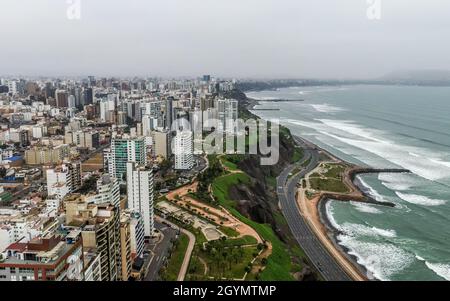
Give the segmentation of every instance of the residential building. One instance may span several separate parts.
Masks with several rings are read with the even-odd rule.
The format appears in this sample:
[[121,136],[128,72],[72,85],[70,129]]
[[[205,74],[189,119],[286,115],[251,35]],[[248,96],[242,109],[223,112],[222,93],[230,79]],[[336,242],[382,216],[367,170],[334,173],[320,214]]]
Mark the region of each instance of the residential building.
[[175,165],[175,169],[180,170],[188,170],[192,169],[194,164],[193,151],[193,146],[192,131],[182,130],[184,131],[178,131],[174,139],[174,147]]
[[131,247],[131,255],[132,259],[139,258],[143,256],[145,245],[145,241],[144,224],[143,215],[138,212],[130,210],[126,210],[125,212],[122,212],[122,215],[126,215],[130,221]]
[[51,236],[47,237],[34,239],[26,243],[20,242],[13,243],[7,247],[4,253],[7,257],[0,262],[0,281],[52,281],[75,280],[82,280],[82,246],[81,239],[77,239],[69,242],[58,236]]
[[89,204],[84,196],[78,195],[72,195],[65,200],[66,214],[66,227],[78,227],[81,231],[84,249],[94,250],[100,256],[101,274],[102,281],[115,281],[121,279],[121,267],[122,263],[121,258],[120,231],[120,219],[119,208],[107,203],[99,205],[93,204]]
[[114,177],[108,174],[103,174],[97,181],[97,189],[95,194],[90,195],[86,196],[89,203],[101,204],[108,203],[108,202],[117,207],[121,206],[120,205],[120,185],[118,180]]
[[113,138],[112,137],[110,153],[107,153],[105,157],[105,161],[107,160],[108,167],[108,171],[110,175],[115,177],[121,181],[125,179],[125,175],[127,171],[126,163],[131,161],[136,162],[140,164],[146,164],[146,159],[145,142],[143,137],[133,138],[123,136],[123,137],[118,136]]
[[120,280],[124,281],[128,280],[131,274],[132,266],[132,258],[131,239],[131,235],[130,218],[126,215],[121,215],[120,228],[120,249],[121,257],[120,255],[121,263],[120,267],[121,269],[120,276]]
[[170,137],[169,132],[165,131],[167,132],[154,131],[153,133],[152,131],[153,145],[153,155],[162,157],[165,159],[169,159],[170,155]]
[[143,216],[144,224],[144,232],[147,237],[153,236],[154,230],[154,219],[153,196],[153,170],[142,165],[139,165],[134,162],[127,162],[127,199],[128,209],[139,212]]
[[53,147],[51,146],[36,146],[32,148],[25,151],[25,160],[26,164],[31,165],[57,164],[61,162],[64,158],[68,156],[69,152],[69,146],[64,144]]
[[231,99],[220,99],[216,101],[216,106],[218,114],[218,118],[221,123],[218,128],[228,133],[232,134],[236,133],[236,122],[238,118],[238,101]]
[[[52,169],[48,169],[46,172],[47,180],[47,190],[49,196],[58,196],[61,198],[67,194],[75,191],[81,187],[81,165],[78,161],[78,163],[65,163]],[[61,195],[61,191],[66,194]]]

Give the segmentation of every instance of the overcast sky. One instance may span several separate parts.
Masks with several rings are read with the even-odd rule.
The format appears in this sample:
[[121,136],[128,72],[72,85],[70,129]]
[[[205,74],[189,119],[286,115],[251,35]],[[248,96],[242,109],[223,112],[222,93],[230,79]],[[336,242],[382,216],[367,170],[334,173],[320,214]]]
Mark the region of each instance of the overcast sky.
[[370,20],[367,16],[367,0],[81,0],[81,20],[67,19],[67,0],[0,0],[0,75],[60,75],[137,76],[195,76],[205,74],[232,77],[264,77],[369,78],[381,76],[391,71],[409,69],[450,69],[450,0],[381,0],[381,20]]

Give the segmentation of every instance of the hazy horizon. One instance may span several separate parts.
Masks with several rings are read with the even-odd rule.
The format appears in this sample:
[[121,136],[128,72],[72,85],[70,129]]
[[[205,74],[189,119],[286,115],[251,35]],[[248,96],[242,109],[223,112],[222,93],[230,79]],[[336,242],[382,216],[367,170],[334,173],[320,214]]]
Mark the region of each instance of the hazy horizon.
[[380,20],[369,20],[367,13],[369,5],[366,0],[348,0],[344,3],[331,0],[211,0],[135,0],[123,1],[111,0],[81,1],[81,19],[71,21],[67,16],[68,2],[59,0],[3,0],[0,32],[3,42],[0,48],[0,74],[16,76],[128,76],[192,77],[210,73],[218,77],[259,78],[373,79],[400,70],[450,70],[450,60],[446,59],[450,50],[450,43],[444,39],[450,32],[450,2],[443,0],[420,1],[396,0],[381,0]]

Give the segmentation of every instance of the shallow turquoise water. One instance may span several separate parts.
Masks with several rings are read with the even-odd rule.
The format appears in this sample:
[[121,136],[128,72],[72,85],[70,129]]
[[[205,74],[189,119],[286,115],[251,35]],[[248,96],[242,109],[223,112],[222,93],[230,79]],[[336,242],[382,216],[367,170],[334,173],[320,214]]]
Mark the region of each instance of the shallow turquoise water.
[[339,238],[340,242],[368,268],[376,278],[384,280],[450,280],[450,88],[389,86],[347,86],[343,87],[302,87],[247,93],[249,97],[260,99],[304,99],[304,102],[288,102],[274,103],[262,101],[260,108],[279,108],[281,111],[254,111],[263,118],[279,118],[281,123],[289,127],[293,133],[301,135],[345,160],[363,165],[382,168],[393,167],[409,169],[413,174],[389,174],[369,175],[361,177],[362,182],[368,187],[375,198],[396,203],[396,208],[385,208],[380,206],[335,202],[329,202],[327,208],[330,218],[343,233]]

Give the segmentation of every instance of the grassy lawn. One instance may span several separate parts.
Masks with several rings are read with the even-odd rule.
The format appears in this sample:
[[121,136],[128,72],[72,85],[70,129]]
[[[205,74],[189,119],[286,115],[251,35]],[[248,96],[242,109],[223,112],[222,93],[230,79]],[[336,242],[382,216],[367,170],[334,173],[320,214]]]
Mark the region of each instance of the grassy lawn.
[[221,226],[220,225],[219,230],[226,235],[231,238],[239,236],[239,232],[238,232],[235,230],[231,228],[223,226]]
[[188,246],[189,240],[188,236],[186,234],[182,233],[179,238],[175,243],[174,249],[172,253],[168,262],[167,268],[162,272],[161,278],[166,281],[176,281]]
[[235,202],[229,199],[228,194],[229,188],[234,185],[240,184],[241,183],[246,184],[250,184],[250,178],[246,174],[242,173],[237,173],[235,174],[230,174],[219,177],[215,179],[212,185],[213,193],[219,204],[226,208],[233,207]]
[[338,164],[325,164],[324,166],[328,171],[323,175],[328,178],[333,178],[338,179],[342,178],[342,174],[343,174],[346,168],[344,165]]
[[244,236],[244,237],[233,239],[227,239],[224,243],[225,245],[229,247],[245,245],[255,245],[258,243],[256,239],[252,236]]
[[311,175],[309,179],[312,189],[324,191],[329,191],[339,193],[344,193],[349,192],[348,188],[342,181],[342,176],[347,166],[340,164],[322,164],[321,166],[323,171]]
[[310,178],[309,180],[312,189],[320,191],[327,191],[339,193],[344,193],[349,192],[348,188],[347,187],[344,183],[339,180],[332,179],[326,178],[327,179],[315,178]]
[[221,157],[220,159],[223,165],[229,169],[229,170],[234,171],[238,169],[237,165],[235,163],[228,161],[227,157]]
[[260,275],[260,280],[293,280],[291,273],[290,275],[291,265],[290,256],[285,246],[278,238],[273,231],[270,225],[256,223],[242,215],[239,212],[235,207],[235,202],[229,198],[228,192],[231,186],[241,183],[249,183],[250,181],[249,177],[244,174],[231,174],[217,178],[213,183],[213,193],[219,203],[228,210],[241,221],[253,227],[263,239],[271,242],[273,250],[271,255],[269,256],[266,268]]

